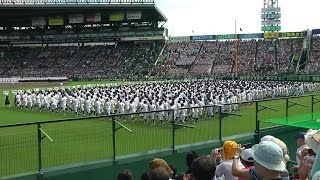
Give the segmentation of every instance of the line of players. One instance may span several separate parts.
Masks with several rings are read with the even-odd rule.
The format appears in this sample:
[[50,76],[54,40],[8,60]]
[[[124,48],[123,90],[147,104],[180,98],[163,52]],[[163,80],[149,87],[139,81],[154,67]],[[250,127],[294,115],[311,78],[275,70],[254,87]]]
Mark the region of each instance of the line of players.
[[[15,105],[22,108],[46,110],[54,112],[61,111],[65,113],[69,111],[77,114],[81,113],[89,115],[107,115],[116,114],[146,112],[159,110],[160,111],[172,109],[174,113],[166,112],[142,113],[141,116],[144,122],[150,121],[153,126],[157,118],[162,126],[165,121],[173,119],[183,124],[188,117],[194,122],[206,115],[213,118],[217,112],[217,107],[213,105],[221,105],[224,112],[238,111],[239,105],[231,103],[243,103],[249,101],[288,96],[299,96],[309,92],[319,91],[319,83],[281,82],[269,82],[229,81],[205,81],[165,83],[155,83],[109,87],[80,88],[76,89],[62,89],[50,91],[28,92],[20,92],[15,95]],[[130,119],[134,122],[138,117],[134,115],[130,115]],[[206,105],[214,107],[201,108]],[[178,109],[180,108],[191,108],[189,109]]]

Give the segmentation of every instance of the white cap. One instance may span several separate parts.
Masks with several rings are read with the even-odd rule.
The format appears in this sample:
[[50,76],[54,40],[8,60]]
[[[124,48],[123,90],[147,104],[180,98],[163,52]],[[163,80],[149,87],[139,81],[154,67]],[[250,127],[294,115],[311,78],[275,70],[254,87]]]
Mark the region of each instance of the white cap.
[[251,148],[247,148],[249,149],[244,149],[240,154],[241,159],[248,162],[254,162],[253,156],[253,152]]

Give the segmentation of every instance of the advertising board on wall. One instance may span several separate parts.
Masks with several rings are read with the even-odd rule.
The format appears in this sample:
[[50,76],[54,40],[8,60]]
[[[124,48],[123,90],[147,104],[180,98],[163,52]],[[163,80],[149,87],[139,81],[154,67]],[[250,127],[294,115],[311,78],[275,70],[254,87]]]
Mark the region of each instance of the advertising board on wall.
[[126,14],[126,19],[129,20],[134,20],[141,19],[142,15],[142,12],[140,11],[127,11]]
[[46,21],[45,17],[35,17],[37,18],[32,18],[32,26],[45,26],[46,25]]
[[79,24],[84,23],[84,16],[81,14],[71,14],[73,15],[69,15],[69,23],[72,24]]
[[112,21],[123,21],[125,17],[125,13],[123,12],[116,12],[109,14],[109,20]]
[[86,16],[86,22],[90,23],[101,22],[101,13],[96,13],[94,14],[90,14]]
[[64,19],[61,17],[49,17],[48,24],[50,25],[54,25],[52,26],[57,25],[64,25]]
[[170,42],[185,42],[190,41],[190,36],[172,36],[174,37],[170,37]]

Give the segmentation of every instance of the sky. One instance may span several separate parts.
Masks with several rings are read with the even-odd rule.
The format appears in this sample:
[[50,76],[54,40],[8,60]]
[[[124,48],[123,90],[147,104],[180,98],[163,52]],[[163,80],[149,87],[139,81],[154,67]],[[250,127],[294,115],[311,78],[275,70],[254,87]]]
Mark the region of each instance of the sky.
[[[168,20],[164,26],[169,29],[169,35],[174,36],[204,35],[221,34],[231,34],[235,33],[235,19],[238,32],[240,28],[244,31],[240,33],[261,33],[261,9],[263,6],[263,0],[183,0],[155,0],[156,6],[164,13]],[[289,32],[302,31],[308,29],[316,29],[320,28],[320,0],[279,0],[279,6],[281,9],[281,24],[282,32]]]

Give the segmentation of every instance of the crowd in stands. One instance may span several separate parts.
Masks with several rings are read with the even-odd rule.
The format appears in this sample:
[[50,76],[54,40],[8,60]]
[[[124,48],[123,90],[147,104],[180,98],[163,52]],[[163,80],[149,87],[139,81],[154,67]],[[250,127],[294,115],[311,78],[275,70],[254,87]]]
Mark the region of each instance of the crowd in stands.
[[143,71],[153,66],[163,45],[159,43],[154,42],[152,43],[137,44],[133,43],[120,43],[115,45],[73,46],[25,47],[1,47],[0,51],[2,55],[0,58],[0,77],[6,78],[9,77],[46,77],[65,76],[69,78],[87,79],[85,78],[98,79],[102,78],[107,79],[121,79],[136,76],[142,76]]
[[310,53],[310,62],[308,62],[304,70],[304,73],[307,74],[315,74],[320,72],[320,37],[316,37],[312,39],[312,49]]
[[[119,173],[117,179],[120,180],[132,180],[136,179],[147,180],[239,180],[314,180],[320,179],[320,157],[316,155],[320,152],[320,130],[314,130],[310,129],[305,132],[299,132],[296,136],[291,138],[296,140],[296,153],[289,156],[288,146],[279,138],[269,135],[263,136],[258,144],[251,145],[251,144],[242,145],[232,140],[227,140],[223,142],[223,146],[218,148],[213,148],[212,152],[201,155],[194,151],[186,152],[186,169],[178,170],[174,164],[169,163],[163,159],[155,158],[147,164],[145,172],[139,178],[134,178],[130,170],[125,170]],[[288,164],[290,157],[295,160],[295,165],[291,166]]]
[[[198,77],[205,76],[229,76],[236,73],[239,75],[259,75],[263,76],[268,75],[276,75],[295,72],[297,65],[292,62],[293,56],[297,56],[299,59],[303,49],[303,38],[294,38],[292,39],[280,39],[274,40],[270,39],[248,40],[237,40],[237,42],[229,40],[223,41],[200,41],[174,42],[167,44],[166,48],[163,54],[165,58],[164,63],[162,68],[155,68],[158,76],[171,77],[175,77],[184,76],[182,77],[194,76]],[[304,70],[304,73],[314,73],[319,72],[319,62],[320,52],[319,54],[320,43],[319,38],[312,38],[312,50],[310,54],[310,60]],[[237,52],[237,59],[238,65],[236,69],[235,65],[235,52]]]
[[[69,78],[116,79],[134,77],[136,76],[141,77],[150,73],[159,77],[188,77],[229,76],[234,74],[243,75],[274,75],[288,73],[294,73],[296,69],[296,64],[292,63],[293,57],[299,58],[302,52],[304,39],[299,38],[283,39],[272,40],[268,39],[250,40],[237,40],[237,44],[234,40],[218,41],[202,41],[172,42],[165,45],[160,42],[152,42],[136,44],[127,42],[114,45],[60,46],[38,47],[1,47],[0,68],[0,77],[4,78],[13,77],[28,77],[65,76]],[[302,72],[306,74],[319,72],[320,68],[319,64],[320,54],[320,41],[318,37],[313,37],[311,41],[311,50],[308,54],[310,58]],[[164,49],[161,55],[164,63],[154,67],[154,65],[162,49]],[[235,55],[236,51],[238,65],[235,67]],[[153,69],[152,73],[149,71]]]

